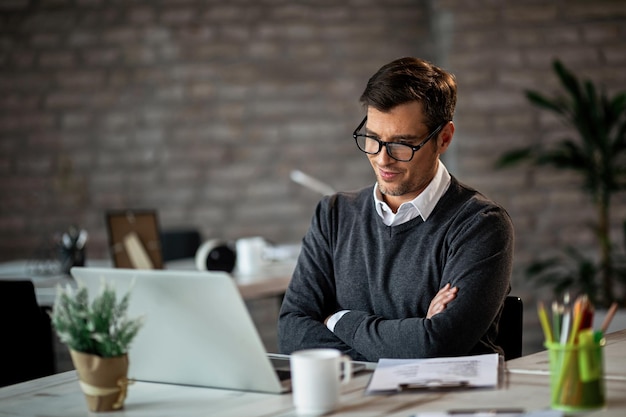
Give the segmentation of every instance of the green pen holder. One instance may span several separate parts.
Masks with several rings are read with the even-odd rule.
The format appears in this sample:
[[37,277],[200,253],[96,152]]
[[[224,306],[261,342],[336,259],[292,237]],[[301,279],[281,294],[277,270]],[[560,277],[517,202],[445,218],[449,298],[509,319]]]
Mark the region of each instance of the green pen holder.
[[590,331],[579,333],[579,344],[563,345],[559,343],[545,343],[549,353],[550,369],[551,408],[566,411],[576,411],[601,408],[606,405],[605,390],[603,352],[605,341],[601,336],[594,335]]

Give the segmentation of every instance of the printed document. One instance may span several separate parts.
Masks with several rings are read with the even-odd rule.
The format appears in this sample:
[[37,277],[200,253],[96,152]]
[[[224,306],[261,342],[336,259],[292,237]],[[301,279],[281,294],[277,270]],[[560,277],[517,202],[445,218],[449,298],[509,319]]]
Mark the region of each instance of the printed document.
[[497,387],[498,381],[499,354],[494,353],[472,356],[417,359],[380,359],[369,383],[367,393],[413,390],[426,389],[436,389],[474,387]]

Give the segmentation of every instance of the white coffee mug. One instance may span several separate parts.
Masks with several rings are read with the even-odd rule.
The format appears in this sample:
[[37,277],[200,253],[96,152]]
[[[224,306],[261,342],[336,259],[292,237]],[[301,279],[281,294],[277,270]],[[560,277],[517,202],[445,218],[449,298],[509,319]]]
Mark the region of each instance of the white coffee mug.
[[261,237],[249,237],[245,238],[241,238],[236,241],[236,272],[240,274],[247,275],[258,273],[264,263],[264,254],[267,244],[266,240]]
[[291,379],[294,405],[298,414],[305,415],[321,415],[332,411],[338,406],[340,395],[340,386],[349,382],[352,374],[351,358],[342,354],[339,350],[326,348],[317,348],[297,351],[291,354],[290,358],[291,372]]

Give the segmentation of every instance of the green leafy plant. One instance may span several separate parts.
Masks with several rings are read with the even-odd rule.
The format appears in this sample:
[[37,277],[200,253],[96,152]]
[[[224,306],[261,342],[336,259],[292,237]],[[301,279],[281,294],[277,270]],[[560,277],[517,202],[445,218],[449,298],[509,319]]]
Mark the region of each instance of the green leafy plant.
[[57,295],[51,315],[52,324],[61,341],[75,351],[106,357],[115,357],[127,353],[130,344],[140,329],[143,322],[143,318],[128,319],[127,313],[130,291],[125,294],[118,303],[115,290],[110,284],[104,283],[99,294],[90,304],[87,288],[81,285],[76,289],[69,286],[57,288]]
[[626,268],[623,254],[619,253],[610,236],[610,211],[612,198],[616,193],[626,189],[626,93],[620,92],[611,97],[603,90],[599,91],[592,81],[579,79],[559,61],[555,60],[552,67],[566,93],[550,98],[536,91],[526,91],[526,98],[536,107],[555,113],[567,125],[573,128],[576,133],[575,137],[566,137],[552,146],[545,148],[541,145],[533,145],[510,151],[500,157],[496,166],[500,168],[512,166],[524,161],[539,166],[549,166],[578,173],[582,177],[581,190],[590,197],[596,213],[596,219],[591,226],[598,243],[598,262],[587,257],[572,247],[566,247],[563,256],[533,262],[527,269],[527,275],[553,287],[558,294],[573,286],[588,294],[596,305],[607,305],[615,300],[624,303],[623,294],[619,294],[617,287],[626,281]]

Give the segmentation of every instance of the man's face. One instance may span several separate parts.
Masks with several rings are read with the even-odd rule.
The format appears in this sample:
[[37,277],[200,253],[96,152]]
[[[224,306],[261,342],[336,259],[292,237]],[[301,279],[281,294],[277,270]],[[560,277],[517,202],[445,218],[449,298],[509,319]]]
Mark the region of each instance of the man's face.
[[[407,162],[401,162],[391,158],[383,147],[377,155],[367,155],[374,170],[382,196],[392,210],[396,211],[400,204],[415,198],[424,190],[433,178],[437,169],[439,155],[445,152],[450,142],[454,129],[453,124],[449,123],[424,146],[414,154],[412,159]],[[421,102],[413,102],[400,105],[387,112],[382,112],[372,107],[368,107],[367,120],[365,128],[367,134],[374,136],[385,142],[400,142],[415,146],[420,143],[431,133],[425,123]]]

